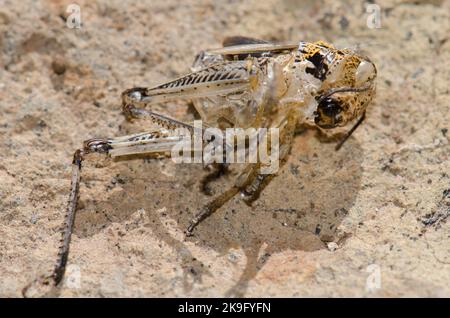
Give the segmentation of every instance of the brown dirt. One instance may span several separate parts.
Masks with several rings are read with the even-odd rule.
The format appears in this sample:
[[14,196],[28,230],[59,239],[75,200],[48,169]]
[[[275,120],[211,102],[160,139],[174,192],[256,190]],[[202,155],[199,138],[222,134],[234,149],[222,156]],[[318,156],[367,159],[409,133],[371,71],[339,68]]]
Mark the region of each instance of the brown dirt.
[[[450,93],[450,1],[377,1],[382,11],[380,30],[366,27],[367,14],[363,4],[349,1],[199,1],[153,0],[131,5],[126,1],[80,1],[83,26],[78,30],[67,28],[63,19],[69,1],[18,1],[1,0],[0,8],[0,296],[21,297],[21,289],[38,276],[52,270],[60,236],[59,231],[69,190],[71,155],[85,140],[95,136],[116,136],[148,129],[149,123],[127,122],[120,112],[120,93],[129,87],[153,85],[188,71],[195,55],[200,49],[218,46],[226,35],[245,35],[270,40],[325,40],[342,47],[360,45],[375,62],[379,73],[377,98],[369,108],[367,121],[338,153],[333,150],[334,144],[321,142],[312,131],[298,135],[289,161],[251,208],[236,197],[198,227],[193,237],[185,239],[183,232],[191,216],[210,198],[198,190],[200,180],[208,173],[199,165],[180,165],[155,159],[107,160],[94,156],[84,166],[80,203],[71,247],[69,275],[79,272],[79,286],[65,284],[56,294],[62,296],[236,296],[450,296],[450,226],[449,217],[450,161]],[[194,117],[185,103],[179,102],[161,110],[184,121]],[[372,291],[365,288],[372,263],[380,267],[381,287]],[[232,175],[214,183],[216,193],[232,182]]]

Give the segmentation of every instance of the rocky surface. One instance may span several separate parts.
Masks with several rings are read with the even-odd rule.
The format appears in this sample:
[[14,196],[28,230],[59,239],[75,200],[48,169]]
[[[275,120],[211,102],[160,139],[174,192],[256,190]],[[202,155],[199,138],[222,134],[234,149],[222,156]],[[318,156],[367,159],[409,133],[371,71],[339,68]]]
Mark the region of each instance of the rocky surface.
[[[151,86],[188,71],[198,50],[219,46],[225,35],[243,35],[278,41],[325,40],[341,47],[362,48],[378,66],[378,92],[364,123],[338,153],[331,142],[321,142],[314,130],[297,135],[290,159],[251,208],[236,197],[198,227],[194,236],[186,239],[183,232],[190,218],[210,197],[199,191],[200,180],[208,173],[199,165],[178,165],[169,160],[134,158],[128,161],[91,156],[85,166],[67,276],[69,280],[53,295],[68,296],[243,296],[250,297],[273,296],[450,296],[450,193],[450,90],[450,1],[376,1],[381,10],[381,28],[368,28],[366,3],[353,1],[179,1],[173,0],[129,1],[79,1],[82,23],[80,30],[66,27],[68,1],[0,1],[0,296],[19,297],[24,286],[53,268],[70,182],[70,164],[73,151],[86,139],[97,136],[118,136],[151,128],[150,122],[127,122],[120,110],[120,92],[135,86]],[[188,103],[179,102],[155,108],[178,119],[190,121],[195,117]],[[213,184],[215,194],[232,183],[234,175],[228,175]]]

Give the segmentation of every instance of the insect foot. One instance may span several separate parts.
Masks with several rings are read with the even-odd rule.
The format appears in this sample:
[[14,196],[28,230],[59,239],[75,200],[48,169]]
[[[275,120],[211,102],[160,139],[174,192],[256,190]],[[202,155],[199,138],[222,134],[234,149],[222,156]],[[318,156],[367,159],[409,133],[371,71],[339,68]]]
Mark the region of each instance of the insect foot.
[[213,212],[213,211],[210,207],[206,206],[204,206],[196,216],[192,218],[188,227],[185,232],[185,235],[188,237],[193,235],[193,231],[199,223]]

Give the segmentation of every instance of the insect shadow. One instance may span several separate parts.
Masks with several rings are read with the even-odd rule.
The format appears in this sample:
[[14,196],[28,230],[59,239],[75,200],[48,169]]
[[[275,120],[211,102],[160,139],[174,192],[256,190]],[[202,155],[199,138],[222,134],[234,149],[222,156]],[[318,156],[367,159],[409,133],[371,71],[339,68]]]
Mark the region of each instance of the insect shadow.
[[[175,238],[165,222],[169,219],[174,220],[178,231],[184,231],[193,214],[211,198],[198,190],[201,180],[206,174],[200,164],[176,164],[170,161],[147,160],[137,159],[121,163],[123,167],[115,180],[120,179],[121,189],[109,194],[105,200],[88,200],[81,198],[82,204],[76,218],[74,233],[80,238],[93,236],[113,222],[126,223],[132,214],[143,207],[149,220],[144,226],[151,228],[155,236],[168,245],[177,253],[183,272],[183,290],[187,295],[206,275],[214,277],[214,268],[209,268],[193,255],[187,246],[186,240],[222,256],[228,254],[231,249],[241,249],[246,257],[245,266],[236,282],[231,286],[225,296],[244,296],[249,283],[253,280],[271,255],[287,250],[313,251],[326,248],[329,241],[340,242],[346,238],[337,230],[356,200],[361,185],[363,153],[359,143],[351,137],[340,151],[334,151],[335,143],[320,142],[316,132],[309,130],[296,136],[289,160],[280,169],[278,174],[264,190],[258,200],[250,207],[236,197],[199,225],[194,232],[194,236],[184,239]],[[211,184],[218,193],[232,184],[234,176],[225,176]],[[90,167],[92,176],[97,170]]]

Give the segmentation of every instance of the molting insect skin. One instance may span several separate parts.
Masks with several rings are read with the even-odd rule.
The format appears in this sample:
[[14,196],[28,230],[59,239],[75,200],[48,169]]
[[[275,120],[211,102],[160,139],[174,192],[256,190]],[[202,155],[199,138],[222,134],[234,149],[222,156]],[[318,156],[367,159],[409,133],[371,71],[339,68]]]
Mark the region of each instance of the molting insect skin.
[[[56,265],[52,274],[39,281],[57,285],[62,281],[68,257],[70,241],[77,205],[80,184],[82,161],[93,152],[101,153],[112,157],[144,153],[162,153],[169,156],[172,149],[183,137],[176,132],[182,129],[191,135],[203,129],[148,110],[149,106],[181,99],[192,100],[206,128],[213,127],[223,130],[227,128],[275,128],[279,130],[279,149],[271,149],[269,142],[268,152],[279,151],[279,164],[284,163],[289,153],[297,126],[306,124],[321,129],[329,129],[345,126],[352,122],[357,121],[336,148],[338,149],[364,119],[366,108],[375,94],[376,67],[370,59],[347,49],[338,49],[323,41],[312,43],[307,42],[279,44],[243,37],[231,37],[224,40],[222,48],[204,51],[197,55],[191,73],[152,88],[139,87],[126,90],[122,94],[122,106],[124,114],[130,119],[149,119],[162,128],[137,134],[113,138],[96,138],[88,140],[74,155],[71,191],[62,230],[62,237]],[[192,235],[194,228],[202,221],[239,193],[244,201],[250,203],[257,199],[261,191],[274,175],[262,173],[266,167],[264,162],[247,163],[231,187],[208,203],[194,215],[186,231],[186,235]]]

